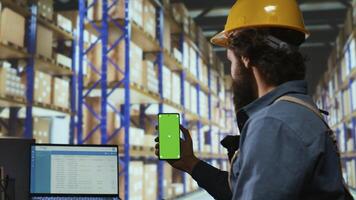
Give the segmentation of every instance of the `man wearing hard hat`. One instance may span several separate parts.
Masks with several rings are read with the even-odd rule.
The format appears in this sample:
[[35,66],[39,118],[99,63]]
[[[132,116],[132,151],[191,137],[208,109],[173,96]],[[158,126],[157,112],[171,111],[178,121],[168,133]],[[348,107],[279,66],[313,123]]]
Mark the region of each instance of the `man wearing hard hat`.
[[238,0],[230,11],[224,31],[212,38],[211,43],[227,48],[227,56],[231,63],[231,73],[233,80],[234,100],[238,124],[242,137],[231,136],[224,139],[221,144],[229,150],[231,165],[229,172],[220,171],[195,157],[192,148],[192,142],[187,129],[181,127],[186,139],[182,143],[182,153],[180,161],[169,161],[173,167],[187,172],[207,191],[216,199],[267,200],[347,200],[352,198],[343,180],[339,154],[334,135],[323,119],[323,111],[318,110],[310,96],[307,95],[307,85],[304,80],[306,68],[304,59],[298,49],[309,35],[304,25],[302,15],[296,0]]

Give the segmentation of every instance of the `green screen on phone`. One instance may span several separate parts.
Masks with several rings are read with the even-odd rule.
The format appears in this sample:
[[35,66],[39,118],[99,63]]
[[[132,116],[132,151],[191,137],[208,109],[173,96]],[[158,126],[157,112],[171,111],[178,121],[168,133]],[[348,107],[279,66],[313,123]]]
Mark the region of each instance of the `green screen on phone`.
[[158,116],[159,136],[159,159],[180,159],[180,131],[179,126],[180,122],[180,118],[179,114],[159,114]]

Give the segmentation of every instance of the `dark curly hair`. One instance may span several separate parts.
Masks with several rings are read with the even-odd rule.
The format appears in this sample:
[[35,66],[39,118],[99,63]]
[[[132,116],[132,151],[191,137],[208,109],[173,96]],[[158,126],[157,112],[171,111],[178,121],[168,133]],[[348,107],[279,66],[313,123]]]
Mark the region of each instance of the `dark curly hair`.
[[[299,32],[287,29],[275,28],[271,28],[267,29],[251,29],[240,31],[229,37],[229,45],[237,57],[243,56],[250,59],[250,64],[258,69],[261,73],[267,84],[270,84],[276,86],[292,80],[301,80],[305,79],[306,69],[305,61],[306,61],[305,57],[299,52],[298,47],[305,39],[304,34],[299,33]],[[288,44],[291,48],[280,48],[272,47],[266,40],[270,35]]]

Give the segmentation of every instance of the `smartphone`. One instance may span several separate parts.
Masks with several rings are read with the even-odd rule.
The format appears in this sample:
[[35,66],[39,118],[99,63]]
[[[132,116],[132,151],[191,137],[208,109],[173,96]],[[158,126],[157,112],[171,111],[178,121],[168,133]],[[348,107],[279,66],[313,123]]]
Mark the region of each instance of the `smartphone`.
[[169,160],[180,159],[180,127],[179,129],[180,121],[180,115],[177,113],[160,113],[162,114],[158,114],[159,144],[159,159],[164,160]]

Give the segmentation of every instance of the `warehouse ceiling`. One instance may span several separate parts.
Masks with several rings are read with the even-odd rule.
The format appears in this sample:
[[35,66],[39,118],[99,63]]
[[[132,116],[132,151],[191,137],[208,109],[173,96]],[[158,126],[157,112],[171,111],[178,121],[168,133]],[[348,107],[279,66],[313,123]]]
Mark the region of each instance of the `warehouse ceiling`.
[[[328,57],[335,42],[340,27],[342,27],[345,20],[347,8],[351,5],[348,0],[299,0],[300,7],[303,12],[306,26],[310,30],[311,35],[301,49],[301,51],[308,57],[307,70],[307,80],[309,83],[309,92],[312,94],[323,72],[327,69],[326,65]],[[223,30],[229,10],[236,0],[171,0],[171,2],[183,2],[187,7],[190,13],[191,17],[193,17],[199,26],[203,28],[206,37],[210,38],[219,31]],[[222,48],[216,47],[214,49],[219,55],[224,62],[225,60],[226,50]],[[227,63],[225,72],[229,74],[229,66]]]

